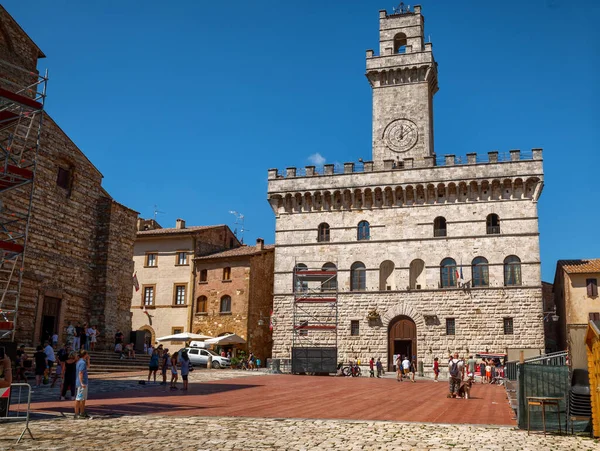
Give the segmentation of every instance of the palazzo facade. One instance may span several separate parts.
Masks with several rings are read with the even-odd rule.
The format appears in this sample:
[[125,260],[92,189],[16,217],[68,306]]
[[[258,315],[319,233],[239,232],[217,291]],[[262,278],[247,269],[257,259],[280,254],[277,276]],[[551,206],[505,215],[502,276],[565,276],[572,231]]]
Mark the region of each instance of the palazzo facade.
[[[372,161],[301,168],[269,169],[268,199],[276,217],[273,331],[273,358],[290,358],[298,336],[318,346],[337,346],[337,360],[379,358],[389,367],[395,354],[413,354],[429,373],[435,356],[443,360],[451,353],[501,352],[514,353],[524,349],[530,355],[544,350],[544,339],[537,203],[543,187],[542,149],[456,156],[444,148],[442,157],[434,152],[433,98],[438,89],[437,68],[430,43],[424,42],[424,20],[419,6],[390,14],[380,10],[379,30],[380,47],[378,56],[371,50],[366,51],[366,74],[373,92],[373,138]],[[298,324],[294,291],[331,293],[336,305]],[[334,270],[335,275],[324,282],[309,277],[299,285],[294,280],[294,268]],[[323,323],[336,325],[334,332],[318,327]]]

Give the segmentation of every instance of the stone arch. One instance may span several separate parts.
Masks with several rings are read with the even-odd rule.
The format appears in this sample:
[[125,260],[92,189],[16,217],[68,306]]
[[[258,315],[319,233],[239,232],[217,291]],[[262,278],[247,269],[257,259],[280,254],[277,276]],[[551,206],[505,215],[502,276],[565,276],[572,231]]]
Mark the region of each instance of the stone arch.
[[138,327],[138,331],[142,331],[146,332],[150,334],[150,339],[152,344],[156,343],[156,334],[154,330],[151,326],[147,325],[145,325],[139,328]]
[[405,316],[413,320],[418,328],[425,327],[425,322],[423,316],[416,311],[412,305],[405,301],[398,301],[395,305],[388,309],[382,317],[383,326],[389,328],[390,323],[398,316]]

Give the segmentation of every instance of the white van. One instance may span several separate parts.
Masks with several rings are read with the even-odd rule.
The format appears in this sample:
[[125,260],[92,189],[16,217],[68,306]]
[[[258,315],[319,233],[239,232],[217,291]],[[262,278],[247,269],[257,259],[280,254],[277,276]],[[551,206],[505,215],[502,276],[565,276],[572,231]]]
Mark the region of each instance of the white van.
[[207,343],[203,341],[191,341],[190,346],[188,347],[193,348],[210,349],[212,345],[211,343]]

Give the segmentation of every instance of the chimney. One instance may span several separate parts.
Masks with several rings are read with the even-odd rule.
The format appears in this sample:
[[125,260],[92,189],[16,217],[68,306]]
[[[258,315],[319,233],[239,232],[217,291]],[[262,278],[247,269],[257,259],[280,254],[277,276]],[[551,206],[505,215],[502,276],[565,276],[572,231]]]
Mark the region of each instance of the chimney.
[[257,238],[256,241],[256,245],[257,249],[262,250],[264,249],[264,239],[260,238]]
[[181,219],[177,219],[176,222],[176,229],[185,229],[185,220]]
[[140,217],[138,217],[137,222],[137,231],[141,231],[143,226],[144,220]]

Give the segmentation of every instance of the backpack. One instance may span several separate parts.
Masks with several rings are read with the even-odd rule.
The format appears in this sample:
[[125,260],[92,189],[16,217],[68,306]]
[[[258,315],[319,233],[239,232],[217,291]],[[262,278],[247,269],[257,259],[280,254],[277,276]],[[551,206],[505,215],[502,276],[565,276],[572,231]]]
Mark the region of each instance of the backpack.
[[449,370],[450,376],[455,377],[453,378],[459,377],[459,374],[458,363],[454,360],[453,359]]

